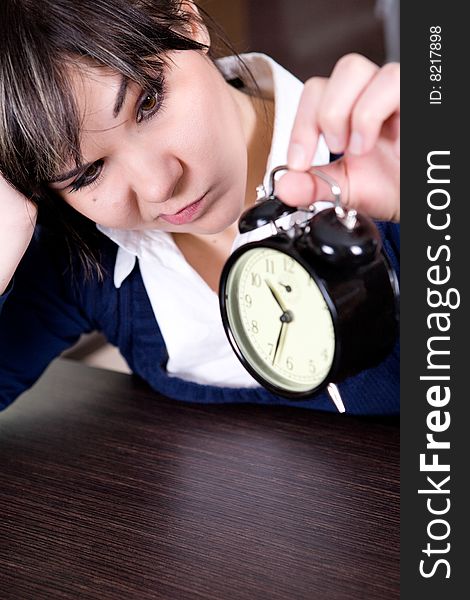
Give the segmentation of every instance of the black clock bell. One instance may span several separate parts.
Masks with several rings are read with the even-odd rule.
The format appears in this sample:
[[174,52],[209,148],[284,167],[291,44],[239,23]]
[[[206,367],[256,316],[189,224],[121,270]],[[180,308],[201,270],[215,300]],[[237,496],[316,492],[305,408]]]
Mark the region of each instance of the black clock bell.
[[[275,173],[288,168],[280,165],[270,175],[270,192],[242,215],[238,228],[242,234],[267,225],[273,232],[267,238],[241,245],[229,258],[222,272],[219,292],[220,308],[225,331],[236,355],[251,375],[272,393],[292,399],[306,398],[325,387],[341,413],[345,410],[336,384],[346,378],[380,363],[392,349],[398,333],[398,285],[396,275],[383,251],[379,231],[369,217],[342,207],[340,187],[328,176],[317,168],[311,171],[329,184],[335,200],[331,207],[318,210],[314,204],[306,210],[284,205],[275,195]],[[292,212],[301,217],[290,217],[288,226],[281,225]]]

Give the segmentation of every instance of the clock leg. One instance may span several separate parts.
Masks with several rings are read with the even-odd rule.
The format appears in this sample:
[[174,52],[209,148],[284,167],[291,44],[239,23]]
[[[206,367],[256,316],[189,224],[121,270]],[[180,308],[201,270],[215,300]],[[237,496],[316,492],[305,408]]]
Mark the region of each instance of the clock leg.
[[340,413],[346,412],[346,410],[339,391],[338,387],[332,383],[328,383],[327,390],[329,394],[331,399]]

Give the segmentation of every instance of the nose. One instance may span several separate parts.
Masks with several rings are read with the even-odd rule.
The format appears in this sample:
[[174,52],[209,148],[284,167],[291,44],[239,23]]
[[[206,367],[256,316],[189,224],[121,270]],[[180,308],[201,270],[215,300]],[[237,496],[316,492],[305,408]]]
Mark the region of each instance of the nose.
[[[169,155],[163,156],[153,152],[134,152],[130,158],[128,154],[125,168],[130,191],[139,205],[142,214],[155,213],[156,205],[160,205],[172,198],[183,174],[183,167],[179,160],[174,156]],[[158,213],[162,207],[158,207]]]

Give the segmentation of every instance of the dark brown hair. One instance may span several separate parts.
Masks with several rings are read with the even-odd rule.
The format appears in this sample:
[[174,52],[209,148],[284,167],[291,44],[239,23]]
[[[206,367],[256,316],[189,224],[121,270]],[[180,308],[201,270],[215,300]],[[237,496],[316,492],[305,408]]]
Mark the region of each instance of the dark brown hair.
[[[165,63],[165,53],[174,50],[201,50],[206,47],[190,38],[190,26],[197,17],[178,0],[0,0],[0,172],[6,180],[38,206],[38,221],[54,231],[67,243],[69,250],[76,249],[87,276],[99,269],[99,236],[93,223],[70,207],[47,186],[55,174],[71,163],[79,167],[82,162],[80,148],[80,119],[69,78],[70,66],[84,60],[108,68],[135,82],[145,90],[159,91],[159,76]],[[211,44],[208,56],[216,58],[221,46],[235,54],[218,26],[200,9],[215,45]],[[254,83],[248,71],[248,78]]]

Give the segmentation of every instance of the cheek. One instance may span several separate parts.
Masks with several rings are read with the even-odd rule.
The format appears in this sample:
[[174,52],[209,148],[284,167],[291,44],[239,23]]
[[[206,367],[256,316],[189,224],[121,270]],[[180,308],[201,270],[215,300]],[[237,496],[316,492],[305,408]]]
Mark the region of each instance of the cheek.
[[216,106],[214,111],[215,115],[211,117],[207,115],[208,121],[212,124],[210,150],[214,156],[225,162],[230,161],[232,169],[238,171],[246,161],[246,145],[243,136],[243,131],[238,119],[238,115],[232,110],[230,106]]
[[75,198],[68,196],[63,200],[79,213],[96,223],[105,227],[116,228],[127,228],[132,227],[134,220],[134,216],[130,203],[124,203],[108,202],[106,193],[101,192],[97,190],[95,194],[91,193],[82,198]]
[[179,128],[176,122],[172,124],[180,131],[179,144],[184,146],[184,151],[188,159],[189,164],[198,164],[222,174],[226,177],[242,177],[246,168],[246,145],[238,111],[224,81],[220,82],[216,77],[213,81],[210,76],[207,81],[183,95],[184,101],[179,110]]

